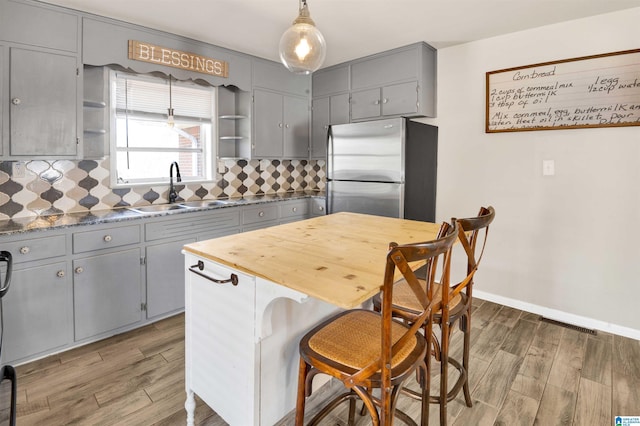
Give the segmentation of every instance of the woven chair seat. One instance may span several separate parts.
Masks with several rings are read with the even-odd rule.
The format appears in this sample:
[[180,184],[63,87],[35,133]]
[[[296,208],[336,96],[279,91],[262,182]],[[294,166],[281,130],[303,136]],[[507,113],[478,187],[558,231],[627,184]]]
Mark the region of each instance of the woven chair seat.
[[[381,316],[378,312],[363,310],[352,310],[326,324],[314,333],[309,342],[309,347],[319,355],[327,359],[358,370],[366,366],[380,357],[381,327]],[[417,343],[416,339],[411,339],[402,347],[398,351],[392,359],[392,369],[406,359],[408,355],[412,353]],[[392,321],[392,340],[394,344],[408,329],[405,325]]]

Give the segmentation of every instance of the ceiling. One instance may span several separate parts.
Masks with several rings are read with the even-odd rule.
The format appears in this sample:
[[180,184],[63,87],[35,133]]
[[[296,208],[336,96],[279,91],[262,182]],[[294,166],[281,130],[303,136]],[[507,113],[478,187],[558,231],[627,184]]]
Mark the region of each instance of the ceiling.
[[[311,16],[327,41],[327,55],[323,67],[423,40],[434,47],[439,48],[546,25],[640,6],[640,0],[307,0]],[[46,2],[117,19],[184,36],[268,59],[278,60],[278,40],[297,15],[299,0],[46,0]],[[579,34],[558,42],[570,43],[579,41]]]

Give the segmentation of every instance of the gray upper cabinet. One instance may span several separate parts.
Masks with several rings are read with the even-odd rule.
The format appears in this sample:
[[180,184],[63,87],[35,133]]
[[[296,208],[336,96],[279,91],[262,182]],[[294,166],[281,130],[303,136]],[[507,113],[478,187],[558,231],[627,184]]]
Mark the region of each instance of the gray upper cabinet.
[[312,107],[312,117],[311,158],[321,159],[326,157],[326,142],[328,127],[332,124],[342,124],[350,122],[349,65],[341,65],[320,70],[314,73],[312,79],[313,96]]
[[0,0],[0,40],[69,52],[78,53],[79,16],[66,10],[47,6],[43,4],[38,5],[21,1]]
[[343,93],[343,94],[314,98],[312,102],[312,129],[311,152],[311,158],[321,159],[326,157],[326,142],[329,125],[349,123],[349,93]]
[[43,156],[75,157],[77,153],[77,117],[78,73],[76,57],[41,51],[14,48],[10,48],[10,156],[28,156],[32,157]]
[[78,130],[80,122],[78,108],[81,91],[78,74],[80,19],[77,14],[57,7],[20,0],[0,0],[0,40],[4,46],[0,63],[0,99],[2,103],[0,110],[3,118],[2,131],[2,159],[47,159],[76,158],[80,155]]
[[310,112],[309,103],[310,81],[309,76],[292,74],[279,63],[255,59],[253,63],[253,133],[252,158],[309,158],[309,134]]
[[[202,79],[214,86],[235,86],[242,90],[249,91],[251,87],[251,60],[248,55],[194,40],[112,19],[96,17],[82,17],[82,60],[85,65],[100,66],[115,64],[128,68],[140,73],[159,72],[172,76],[179,80],[196,79]],[[226,62],[228,66],[228,76],[226,77],[175,67],[155,62],[138,61],[128,57],[128,40],[132,40],[203,56],[217,60]]]
[[350,88],[352,92],[351,107],[351,121],[394,116],[423,116],[436,117],[436,50],[422,42],[367,57],[351,62]]

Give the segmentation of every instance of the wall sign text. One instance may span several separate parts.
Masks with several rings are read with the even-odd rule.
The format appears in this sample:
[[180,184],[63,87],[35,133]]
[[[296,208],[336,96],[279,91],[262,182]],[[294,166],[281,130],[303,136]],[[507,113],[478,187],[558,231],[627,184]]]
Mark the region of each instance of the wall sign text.
[[640,126],[640,49],[637,49],[543,63],[489,72],[486,73],[486,133],[534,130],[567,129],[601,127]]
[[228,78],[228,63],[223,61],[196,54],[173,49],[133,40],[129,40],[128,45],[128,58],[130,59],[152,63],[196,72],[224,78]]

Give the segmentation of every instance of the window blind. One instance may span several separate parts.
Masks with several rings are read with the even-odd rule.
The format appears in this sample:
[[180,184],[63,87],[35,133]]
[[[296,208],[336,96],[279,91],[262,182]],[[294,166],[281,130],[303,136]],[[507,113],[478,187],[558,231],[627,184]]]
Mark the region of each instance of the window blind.
[[[145,76],[134,76],[123,73],[116,73],[116,113],[134,113],[159,114],[166,115],[170,104],[169,81],[161,78]],[[171,87],[171,104],[175,116],[189,117],[212,121],[213,115],[213,103],[212,88],[201,87],[194,84],[172,80]]]

